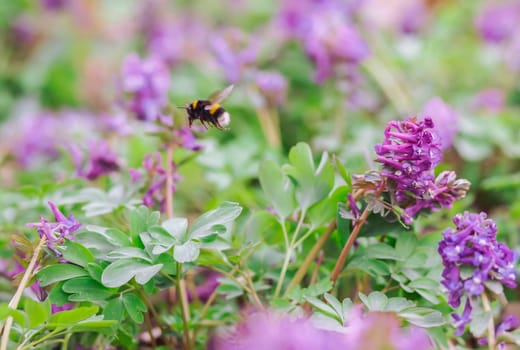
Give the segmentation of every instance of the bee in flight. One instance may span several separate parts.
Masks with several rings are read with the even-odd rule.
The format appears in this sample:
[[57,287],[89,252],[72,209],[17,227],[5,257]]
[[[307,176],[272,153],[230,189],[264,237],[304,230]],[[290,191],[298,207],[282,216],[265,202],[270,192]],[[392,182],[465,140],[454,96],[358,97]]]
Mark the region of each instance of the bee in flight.
[[211,95],[207,100],[195,100],[187,106],[185,108],[188,114],[189,125],[191,128],[193,121],[198,119],[204,127],[208,127],[205,125],[209,124],[220,130],[225,130],[230,122],[230,115],[220,104],[231,92],[234,86],[230,84],[228,87]]

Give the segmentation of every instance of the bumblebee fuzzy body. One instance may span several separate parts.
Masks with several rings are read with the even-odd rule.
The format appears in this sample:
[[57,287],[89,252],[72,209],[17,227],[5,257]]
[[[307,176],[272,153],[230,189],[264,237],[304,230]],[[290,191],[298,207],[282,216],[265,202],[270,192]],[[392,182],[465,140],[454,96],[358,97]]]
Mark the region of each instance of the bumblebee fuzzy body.
[[229,94],[234,86],[232,84],[223,90],[214,94],[207,100],[195,100],[186,107],[186,110],[188,114],[189,126],[191,127],[193,122],[198,119],[204,127],[208,124],[222,130],[226,129],[230,122],[230,115],[220,104]]

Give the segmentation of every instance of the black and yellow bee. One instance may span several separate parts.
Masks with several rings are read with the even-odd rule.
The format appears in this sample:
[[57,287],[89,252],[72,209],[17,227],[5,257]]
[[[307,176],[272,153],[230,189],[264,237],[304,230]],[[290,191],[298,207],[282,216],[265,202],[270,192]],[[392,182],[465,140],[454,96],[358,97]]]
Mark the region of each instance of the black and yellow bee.
[[189,124],[190,128],[194,120],[200,120],[201,124],[206,127],[206,123],[224,131],[230,122],[230,115],[220,104],[231,92],[234,86],[230,84],[228,87],[211,95],[207,100],[195,100],[187,106],[185,107],[188,114]]

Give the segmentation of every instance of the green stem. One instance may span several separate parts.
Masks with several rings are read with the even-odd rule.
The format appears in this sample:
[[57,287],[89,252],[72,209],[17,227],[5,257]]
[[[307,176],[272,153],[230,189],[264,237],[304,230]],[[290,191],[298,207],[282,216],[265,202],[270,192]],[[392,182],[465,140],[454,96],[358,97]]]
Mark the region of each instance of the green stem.
[[[23,293],[32,275],[41,251],[46,242],[46,238],[42,237],[39,243],[35,249],[33,255],[16,291],[9,303],[8,307],[12,309],[17,309],[19,303],[21,299]],[[9,316],[6,321],[0,345],[0,350],[6,350],[8,345],[10,333],[13,322],[13,317]]]
[[297,226],[294,232],[290,243],[286,247],[286,252],[279,278],[273,297],[276,298],[279,296],[287,271],[290,261],[292,255],[296,246],[296,239],[301,229],[306,212],[305,210],[302,210],[298,221]]
[[178,298],[181,304],[181,315],[183,323],[183,330],[185,342],[185,349],[192,350],[193,346],[190,334],[189,325],[190,316],[189,305],[187,298],[185,282],[182,276],[182,264],[177,262],[177,283],[176,285]]
[[496,342],[495,329],[493,316],[491,312],[491,309],[490,302],[487,296],[486,292],[485,292],[481,294],[481,296],[483,307],[486,312],[490,313],[490,317],[489,319],[487,336],[488,340],[488,349],[490,350],[494,350]]

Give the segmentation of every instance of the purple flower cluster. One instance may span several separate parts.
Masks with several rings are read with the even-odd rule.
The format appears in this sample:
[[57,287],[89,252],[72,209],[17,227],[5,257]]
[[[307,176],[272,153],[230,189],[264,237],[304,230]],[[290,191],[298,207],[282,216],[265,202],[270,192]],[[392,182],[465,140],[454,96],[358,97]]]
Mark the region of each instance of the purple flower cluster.
[[[152,207],[159,203],[161,210],[163,210],[165,205],[164,189],[166,184],[166,172],[162,165],[162,159],[160,153],[157,152],[151,155],[146,155],[143,161],[143,167],[146,173],[148,186],[143,199],[143,204],[147,206]],[[173,192],[177,191],[175,183],[181,179],[178,173],[174,171],[173,176]],[[131,175],[136,181],[140,176],[135,171],[131,171]]]
[[123,96],[122,103],[123,107],[129,112],[136,116],[137,119],[147,121],[155,121],[160,115],[161,109],[167,105],[168,99],[168,91],[170,87],[170,74],[167,66],[162,60],[154,56],[142,59],[135,54],[128,55],[124,62],[119,83],[119,88]]
[[36,227],[41,238],[45,237],[47,240],[47,247],[58,257],[62,255],[54,248],[57,245],[63,244],[66,239],[72,240],[74,238],[73,233],[77,231],[82,225],[71,214],[67,219],[63,214],[56,206],[55,204],[49,201],[48,203],[54,215],[55,222],[50,222],[41,215],[39,223],[28,223],[27,227]]
[[292,319],[287,316],[279,316],[272,313],[257,313],[250,315],[244,323],[238,325],[235,332],[227,337],[216,340],[215,344],[211,344],[208,348],[213,350],[272,349],[286,350],[297,349],[313,350],[324,349],[334,350],[349,349],[355,350],[368,349],[378,350],[389,349],[401,350],[432,349],[432,344],[426,332],[416,327],[411,327],[405,332],[401,329],[399,320],[392,313],[370,313],[363,315],[361,308],[354,308],[349,316],[349,320],[344,332],[338,332],[316,328],[309,319]]
[[263,103],[270,106],[277,106],[284,105],[286,101],[287,89],[287,81],[285,77],[278,72],[274,71],[257,71],[254,77],[256,84],[263,98]]
[[315,79],[319,84],[332,75],[333,69],[337,64],[357,65],[370,55],[369,48],[358,32],[353,22],[352,13],[352,8],[342,1],[333,0],[325,1],[315,1],[311,0],[299,1],[290,0],[285,2],[279,15],[279,21],[282,27],[287,33],[289,38],[295,38],[301,42],[307,54],[316,66]]
[[76,146],[71,146],[70,151],[76,170],[78,176],[83,177],[89,180],[94,180],[102,176],[119,170],[119,163],[117,155],[106,141],[99,141],[89,143],[89,148],[87,152],[86,160],[83,159],[80,149]]
[[493,220],[488,218],[486,213],[482,212],[478,214],[466,212],[462,214],[457,214],[453,219],[456,228],[448,228],[443,233],[443,239],[439,244],[438,250],[444,266],[442,283],[449,293],[448,303],[453,307],[459,307],[463,295],[469,296],[462,316],[454,315],[459,333],[463,332],[465,324],[470,321],[471,307],[469,298],[480,296],[485,290],[485,282],[490,281],[497,281],[509,288],[515,288],[517,284],[515,266],[517,259],[517,254],[510,249],[506,244],[496,241],[497,227]]
[[434,178],[434,168],[440,163],[442,156],[441,141],[434,129],[434,124],[431,118],[427,117],[421,121],[414,117],[403,121],[390,121],[385,130],[385,137],[384,142],[375,146],[375,151],[378,156],[376,161],[383,164],[381,175],[387,179],[387,188],[394,196],[399,205],[404,209],[403,220],[408,224],[412,222],[414,216],[422,209],[436,210],[442,207],[450,207],[454,201],[464,197],[469,188],[469,181],[462,179],[457,179],[455,172],[445,171]]

